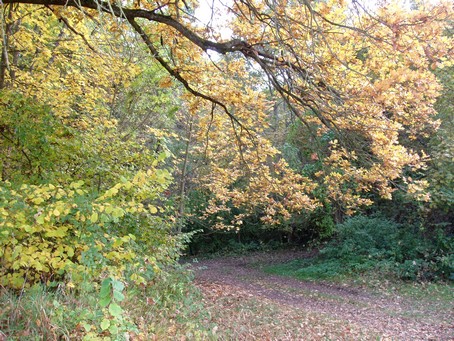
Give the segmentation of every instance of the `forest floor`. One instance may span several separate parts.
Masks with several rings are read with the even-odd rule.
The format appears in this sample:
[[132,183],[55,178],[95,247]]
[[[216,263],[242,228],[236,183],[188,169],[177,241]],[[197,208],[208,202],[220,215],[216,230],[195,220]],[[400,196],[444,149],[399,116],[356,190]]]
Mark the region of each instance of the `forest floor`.
[[297,258],[310,257],[308,253],[293,251],[278,252],[259,252],[243,256],[236,256],[192,261],[192,267],[195,272],[195,283],[202,291],[204,303],[208,311],[208,322],[215,326],[212,331],[220,340],[454,340],[454,305],[450,295],[441,299],[418,287],[416,296],[411,292],[403,293],[383,279],[384,287],[356,283],[352,281],[338,282],[305,281],[264,273],[264,268],[269,265],[283,263]]

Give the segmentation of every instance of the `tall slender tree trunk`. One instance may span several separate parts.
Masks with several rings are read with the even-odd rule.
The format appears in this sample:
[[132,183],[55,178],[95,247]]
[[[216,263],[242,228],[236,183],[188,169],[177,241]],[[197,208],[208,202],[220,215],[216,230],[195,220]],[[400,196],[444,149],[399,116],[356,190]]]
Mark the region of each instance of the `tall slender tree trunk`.
[[181,234],[184,223],[184,221],[186,198],[186,184],[187,172],[189,157],[189,150],[191,142],[192,136],[193,123],[193,119],[191,116],[191,120],[189,124],[189,128],[186,142],[185,151],[182,170],[179,191],[179,198],[177,226],[177,232]]
[[[9,42],[9,38],[11,34],[12,22],[11,24],[12,10],[12,6],[10,3],[9,5],[5,5],[4,9],[4,13],[2,13],[2,19],[1,23],[2,27],[1,34],[2,32],[2,46],[0,66],[0,89],[6,88],[6,73],[9,68],[9,58],[8,54]],[[6,11],[8,14],[6,18]]]
[[[4,5],[1,24],[2,44],[1,54],[0,61],[0,90],[7,87],[14,83],[15,77],[16,75],[14,67],[18,64],[19,58],[19,51],[18,51],[10,46],[10,38],[15,32],[20,24],[20,20],[13,21],[14,4],[8,4]],[[7,81],[7,72],[9,72],[10,82]],[[12,53],[12,62],[11,64],[9,53]]]

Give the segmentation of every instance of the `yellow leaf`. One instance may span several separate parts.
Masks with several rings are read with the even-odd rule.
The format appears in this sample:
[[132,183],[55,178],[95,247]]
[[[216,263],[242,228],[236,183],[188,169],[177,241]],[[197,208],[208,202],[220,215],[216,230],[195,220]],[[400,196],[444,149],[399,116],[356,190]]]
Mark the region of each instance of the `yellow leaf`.
[[38,198],[35,198],[31,201],[35,204],[38,205],[44,202],[44,199],[41,197],[36,197]]
[[93,212],[90,219],[92,223],[96,223],[98,220],[98,214],[97,212]]
[[73,257],[74,253],[74,249],[73,248],[68,246],[67,248],[66,246],[66,250],[68,257]]
[[41,215],[39,215],[36,219],[37,224],[44,224],[44,217],[41,213]]
[[115,218],[119,218],[123,216],[124,214],[124,212],[122,208],[116,207],[118,208],[113,209],[112,216]]

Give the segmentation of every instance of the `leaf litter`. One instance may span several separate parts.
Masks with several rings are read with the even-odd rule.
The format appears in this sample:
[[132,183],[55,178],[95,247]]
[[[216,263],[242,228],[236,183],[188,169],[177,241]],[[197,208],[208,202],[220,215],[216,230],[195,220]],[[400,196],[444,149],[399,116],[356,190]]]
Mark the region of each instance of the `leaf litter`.
[[195,272],[195,284],[201,289],[209,315],[210,322],[218,327],[213,331],[220,340],[410,340],[454,340],[454,307],[439,306],[436,301],[423,300],[377,292],[366,287],[348,283],[336,283],[307,281],[267,274],[262,271],[261,265],[285,262],[296,258],[307,257],[307,253],[292,251],[284,252],[261,252],[249,255],[202,260],[191,264]]

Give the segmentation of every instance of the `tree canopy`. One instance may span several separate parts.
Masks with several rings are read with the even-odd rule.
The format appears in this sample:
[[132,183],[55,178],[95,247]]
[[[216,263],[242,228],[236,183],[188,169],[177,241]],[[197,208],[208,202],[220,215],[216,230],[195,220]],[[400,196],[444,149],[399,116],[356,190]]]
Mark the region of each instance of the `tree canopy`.
[[[429,136],[439,126],[433,105],[441,90],[433,70],[452,65],[452,38],[445,32],[452,23],[452,6],[447,2],[415,4],[410,10],[393,0],[370,8],[358,1],[233,1],[222,6],[225,25],[232,31],[231,39],[223,40],[215,14],[210,24],[201,24],[194,15],[198,3],[194,1],[169,1],[25,0],[5,0],[2,7],[33,5],[41,10],[31,14],[38,21],[51,14],[71,30],[88,48],[88,54],[79,61],[67,60],[72,66],[74,78],[81,64],[89,63],[96,74],[106,78],[106,87],[90,88],[90,84],[79,83],[76,91],[69,83],[65,91],[71,97],[77,96],[90,111],[90,91],[104,91],[107,97],[113,79],[122,75],[135,76],[134,64],[145,54],[132,52],[132,41],[139,37],[151,56],[169,75],[161,79],[159,86],[163,88],[171,86],[173,81],[182,84],[186,92],[182,96],[191,115],[197,118],[195,139],[201,143],[200,151],[209,160],[210,174],[204,185],[214,194],[208,212],[218,212],[226,208],[225,204],[262,206],[265,212],[264,221],[276,222],[275,215],[287,217],[292,210],[315,209],[321,202],[313,194],[315,187],[323,185],[327,197],[340,205],[345,213],[350,214],[359,206],[370,204],[368,192],[375,191],[388,199],[397,188],[404,188],[418,199],[427,200],[427,181],[405,176],[405,171],[423,168],[428,155],[417,149],[411,141]],[[312,160],[322,164],[310,177],[294,173],[265,136],[270,124],[266,113],[280,106],[302,121],[309,143],[316,147]],[[19,18],[12,14],[4,19],[4,37]],[[53,102],[58,106],[69,97],[55,96]],[[4,69],[12,69],[11,62],[3,58]],[[47,67],[54,67],[55,57],[50,57]],[[226,57],[210,57],[210,50]],[[39,46],[38,39],[36,49],[50,50],[49,46]],[[16,50],[20,52],[22,42],[17,39]],[[108,72],[96,71],[101,66],[109,68]],[[117,79],[112,83],[121,84],[128,79]],[[15,78],[23,69],[16,65]],[[8,82],[3,71],[2,82]]]

